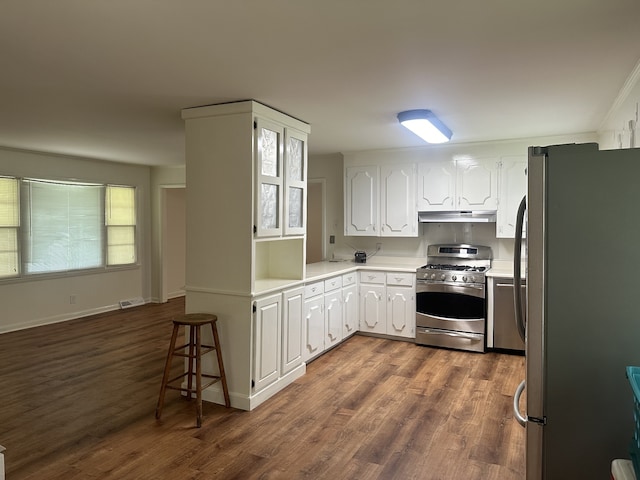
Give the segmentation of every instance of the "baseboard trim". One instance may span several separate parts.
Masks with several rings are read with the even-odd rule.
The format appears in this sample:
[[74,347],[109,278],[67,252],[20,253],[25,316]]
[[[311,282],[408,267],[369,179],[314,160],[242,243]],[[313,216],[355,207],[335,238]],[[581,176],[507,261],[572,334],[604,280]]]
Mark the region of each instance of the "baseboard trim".
[[[119,303],[113,304],[95,308],[72,312],[46,317],[0,326],[0,334],[32,328],[74,320],[94,315],[117,310],[121,310]],[[145,300],[145,304],[150,302]]]

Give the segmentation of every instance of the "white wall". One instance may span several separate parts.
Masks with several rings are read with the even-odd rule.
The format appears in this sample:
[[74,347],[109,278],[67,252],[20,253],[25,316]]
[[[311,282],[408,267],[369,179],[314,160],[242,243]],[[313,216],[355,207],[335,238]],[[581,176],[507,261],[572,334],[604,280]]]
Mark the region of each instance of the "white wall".
[[[2,308],[0,319],[0,333],[23,328],[66,320],[118,308],[118,301],[140,296],[146,299],[150,297],[151,246],[150,195],[150,167],[100,161],[89,159],[0,148],[0,174],[13,176],[65,180],[71,179],[90,182],[135,185],[138,190],[138,210],[139,266],[133,268],[117,269],[96,273],[73,275],[64,275],[0,281],[0,304]],[[71,296],[75,297],[75,303],[71,304]]]
[[601,149],[611,149],[640,147],[640,130],[638,126],[640,103],[640,60],[623,86],[618,96],[603,122],[599,130],[599,141]]

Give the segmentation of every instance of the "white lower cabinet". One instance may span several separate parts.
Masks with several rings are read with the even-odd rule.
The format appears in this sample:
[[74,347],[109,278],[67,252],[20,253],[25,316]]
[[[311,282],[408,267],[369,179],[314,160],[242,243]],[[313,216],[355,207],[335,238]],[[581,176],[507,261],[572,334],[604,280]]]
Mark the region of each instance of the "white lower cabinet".
[[324,351],[325,324],[324,319],[324,282],[316,282],[305,287],[305,296],[303,326],[304,335],[303,346],[303,359],[305,362],[315,357]]
[[415,274],[409,273],[389,273],[374,271],[360,272],[360,331],[410,338],[415,338]]
[[344,274],[342,278],[343,324],[343,338],[353,335],[358,329],[359,322],[358,313],[358,306],[357,275],[356,271],[348,274]]
[[252,388],[254,393],[259,392],[303,364],[303,350],[302,346],[304,293],[304,288],[294,288],[283,292],[255,299],[254,306],[253,333],[254,337],[253,376]]
[[316,357],[328,349],[338,344],[358,330],[357,273],[353,272],[348,274],[338,275],[325,280],[307,284],[305,288],[305,296],[303,322],[303,361],[308,361]]
[[385,272],[366,271],[360,273],[360,307],[359,311],[360,315],[360,330],[364,332],[385,334],[387,329],[386,324]]
[[303,322],[304,300],[304,288],[297,288],[283,292],[282,329],[282,357],[281,372],[283,376],[303,363]]
[[324,301],[325,321],[326,328],[325,331],[325,349],[329,348],[339,343],[343,338],[343,315],[342,278],[338,276],[325,281],[324,289],[325,289]]
[[255,393],[276,381],[280,376],[280,348],[281,316],[282,294],[277,294],[260,298],[254,302],[254,323],[253,327],[254,337],[253,380],[252,385]]
[[397,336],[415,338],[415,316],[416,306],[415,283],[415,275],[407,273],[387,273],[386,277],[387,301],[387,334]]

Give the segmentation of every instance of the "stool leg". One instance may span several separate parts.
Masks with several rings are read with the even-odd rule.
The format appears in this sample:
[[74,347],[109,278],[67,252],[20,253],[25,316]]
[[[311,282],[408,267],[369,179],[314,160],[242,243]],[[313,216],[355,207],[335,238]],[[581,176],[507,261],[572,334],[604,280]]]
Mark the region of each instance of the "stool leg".
[[167,384],[169,378],[172,360],[179,328],[180,325],[174,324],[174,326],[165,365],[165,367],[161,387],[158,401],[155,415],[156,419],[160,419],[164,402]]
[[196,399],[197,403],[196,407],[197,415],[197,427],[200,428],[202,423],[202,395],[201,372],[201,330],[199,325],[195,327],[196,347],[196,359],[195,357],[196,365]]
[[187,399],[190,400],[191,398],[193,387],[194,363],[196,343],[195,344],[196,327],[190,325],[189,330],[188,365],[188,372]]
[[212,325],[212,331],[219,369],[220,382],[222,383],[223,392],[225,401],[225,405],[227,408],[230,407],[230,399],[227,384],[226,377],[224,369],[220,344],[217,328],[215,321],[210,325]]

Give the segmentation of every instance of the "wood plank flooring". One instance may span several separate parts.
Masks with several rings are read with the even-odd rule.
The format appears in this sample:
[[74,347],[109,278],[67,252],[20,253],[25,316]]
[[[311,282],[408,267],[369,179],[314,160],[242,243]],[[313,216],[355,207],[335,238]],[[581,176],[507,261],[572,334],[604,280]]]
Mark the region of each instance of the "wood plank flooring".
[[202,429],[195,428],[195,404],[168,392],[161,422],[153,417],[171,331],[171,315],[185,312],[183,298],[161,305],[148,305],[53,325],[0,335],[0,443],[6,447],[5,460],[8,480],[141,479],[465,479],[520,479],[524,477],[524,431],[511,417],[512,394],[524,374],[524,358],[496,353],[478,354],[422,347],[409,343],[356,335],[308,365],[306,375],[250,413],[205,402]]

